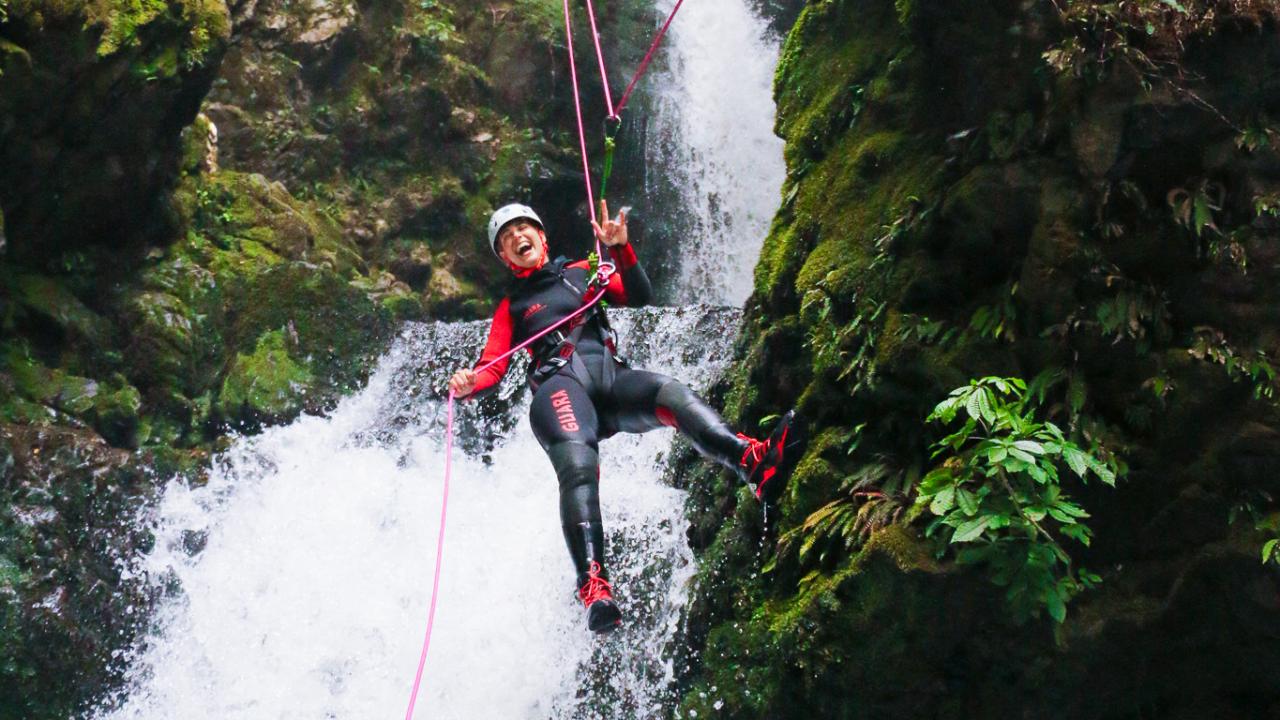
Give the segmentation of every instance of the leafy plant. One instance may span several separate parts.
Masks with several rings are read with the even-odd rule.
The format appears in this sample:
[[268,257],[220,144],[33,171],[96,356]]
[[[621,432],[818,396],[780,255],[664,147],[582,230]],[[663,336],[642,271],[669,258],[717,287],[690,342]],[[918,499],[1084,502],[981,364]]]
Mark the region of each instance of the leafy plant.
[[1203,237],[1205,230],[1211,230],[1215,233],[1221,233],[1214,220],[1214,213],[1221,210],[1226,194],[1225,187],[1220,183],[1206,179],[1202,179],[1188,187],[1177,187],[1168,192],[1166,200],[1173,213],[1174,220],[1183,227],[1192,230],[1197,238]]
[[1233,524],[1242,516],[1247,516],[1252,522],[1255,530],[1262,532],[1264,538],[1261,548],[1261,560],[1263,564],[1274,563],[1280,566],[1280,512],[1276,511],[1276,504],[1274,496],[1266,491],[1254,488],[1248,491],[1231,508],[1228,520],[1229,524]]
[[1272,193],[1262,194],[1255,196],[1253,201],[1255,214],[1260,217],[1264,216],[1268,216],[1272,218],[1280,217],[1280,193]]
[[1262,552],[1263,563],[1270,561],[1280,564],[1280,550],[1278,550],[1277,545],[1280,545],[1280,536],[1266,542],[1263,547]]
[[1195,330],[1195,338],[1188,352],[1194,358],[1222,365],[1230,377],[1236,381],[1250,382],[1254,397],[1271,399],[1276,396],[1276,368],[1270,358],[1264,351],[1242,352],[1230,344],[1222,332],[1209,326],[1197,326]]
[[1069,600],[1101,581],[1097,575],[1075,567],[1063,544],[1066,540],[1088,546],[1093,533],[1084,522],[1090,515],[1064,491],[1063,477],[1073,474],[1083,481],[1091,476],[1113,487],[1122,468],[1114,456],[1084,450],[1050,421],[1037,421],[1038,393],[1028,393],[1027,384],[1016,378],[985,377],[952,391],[927,418],[951,426],[959,419],[960,426],[935,444],[933,457],[941,462],[920,480],[916,503],[937,517],[926,532],[944,541],[942,552],[954,545],[963,546],[955,555],[959,563],[986,565],[995,584],[1007,588],[1006,597],[1018,620],[1037,617],[1043,609],[1058,623],[1064,620]]
[[1247,123],[1237,136],[1236,141],[1237,147],[1248,152],[1279,147],[1280,134],[1264,114]]
[[[876,367],[875,352],[880,321],[887,305],[883,302],[865,311],[858,311],[850,321],[840,324],[832,297],[823,280],[815,289],[808,292],[802,305],[802,313],[806,314],[809,330],[805,344],[814,354],[815,368],[820,370],[840,368],[837,379],[843,380],[851,376],[855,379],[854,391],[874,381]],[[857,308],[857,299],[855,295],[850,304]]]
[[436,45],[442,45],[460,41],[457,30],[453,22],[453,9],[444,5],[440,0],[409,0],[406,4],[406,14],[404,27],[400,30],[402,34],[413,39]]
[[929,219],[934,206],[926,206],[919,197],[912,195],[905,200],[904,207],[897,211],[892,221],[881,225],[881,234],[874,239],[876,254],[868,269],[874,269],[890,261],[892,255],[907,235]]
[[196,189],[197,209],[197,217],[203,227],[224,226],[230,224],[235,220],[230,208],[233,198],[228,191],[219,187],[202,185]]
[[970,320],[969,329],[980,337],[1011,342],[1016,341],[1015,328],[1017,309],[1014,301],[1019,285],[1015,282],[1010,285],[1007,293],[1003,293],[999,301],[991,305],[984,305],[977,308]]
[[904,313],[900,317],[898,336],[907,341],[913,341],[925,345],[947,346],[961,336],[959,328],[953,327],[942,321],[933,320],[921,315],[909,313]]
[[907,498],[918,476],[895,467],[887,459],[882,458],[861,467],[842,481],[836,498],[809,515],[800,525],[780,536],[777,556],[765,569],[770,570],[782,559],[795,559],[803,566],[831,562],[847,556],[875,531],[900,519],[907,506]]

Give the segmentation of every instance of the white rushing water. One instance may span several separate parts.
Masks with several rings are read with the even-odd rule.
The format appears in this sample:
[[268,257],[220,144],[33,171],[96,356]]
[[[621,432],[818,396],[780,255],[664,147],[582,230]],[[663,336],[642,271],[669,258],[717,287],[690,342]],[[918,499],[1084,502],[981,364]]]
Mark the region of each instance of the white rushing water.
[[[670,222],[667,232],[675,244],[679,276],[675,299],[679,302],[707,302],[740,305],[750,296],[754,265],[776,209],[785,173],[783,141],[773,134],[772,79],[779,52],[779,41],[743,0],[692,0],[684,3],[670,29],[661,60],[663,66],[648,82],[652,115],[648,125],[645,191],[651,202]],[[675,0],[659,0],[658,9],[667,13]]]
[[[132,563],[131,572],[162,595],[146,641],[120,658],[127,675],[123,689],[86,716],[96,720],[360,720],[403,716],[426,622],[443,478],[441,387],[452,370],[471,363],[483,341],[485,324],[409,324],[363,390],[323,417],[308,417],[239,441],[216,458],[205,486],[172,481],[145,522],[155,528],[155,549]],[[560,529],[555,474],[529,429],[519,369],[512,369],[499,399],[460,406],[439,607],[416,717],[441,719],[648,718],[667,716],[673,703],[672,647],[694,567],[685,537],[682,494],[661,480],[672,431],[617,437],[602,442],[602,501],[611,573],[627,624],[603,639],[587,632]],[[611,312],[633,365],[679,377],[698,390],[712,381],[726,363],[739,311],[690,303],[740,304],[750,292],[751,272],[777,201],[782,175],[781,142],[772,136],[771,75],[778,48],[742,0],[687,1],[671,31],[654,119],[660,154],[648,159],[686,210],[674,214],[681,233],[679,308]]]

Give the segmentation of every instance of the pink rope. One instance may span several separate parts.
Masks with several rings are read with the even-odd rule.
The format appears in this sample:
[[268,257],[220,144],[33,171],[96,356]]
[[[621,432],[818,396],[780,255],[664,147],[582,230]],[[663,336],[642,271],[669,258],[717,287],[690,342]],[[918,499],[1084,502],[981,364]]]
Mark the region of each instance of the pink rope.
[[[442,564],[443,546],[447,516],[447,506],[451,475],[451,456],[453,437],[455,396],[451,389],[448,395],[445,440],[445,460],[443,493],[432,592],[425,635],[405,718],[412,720],[431,640]],[[582,315],[601,300],[605,294],[608,280],[615,270],[612,263],[603,262],[599,264],[598,292],[590,298],[577,310],[509,350],[493,360],[477,368],[475,372],[481,372],[510,357],[565,324]]]
[[611,95],[610,86],[604,61],[599,32],[598,32],[592,0],[586,0],[587,7],[593,41],[599,65],[605,97],[607,117],[616,118],[616,113],[613,106]]
[[406,714],[406,720],[412,720],[413,714],[432,635],[434,617],[437,605],[439,581],[441,573],[443,544],[446,524],[449,487],[451,472],[451,453],[453,438],[454,406],[455,396],[451,389],[448,396],[447,409],[444,483],[432,592],[429,610],[427,627],[413,686]]
[[616,117],[623,109],[627,103],[639,79],[643,75],[684,0],[678,0],[665,22],[657,34],[647,53],[618,103],[612,110],[612,116]]
[[[573,45],[569,0],[563,2],[566,34],[575,108],[580,142],[580,148],[584,171],[584,177],[590,218],[593,223],[597,222],[585,137],[585,131],[581,107],[576,69],[576,63]],[[597,257],[600,257],[599,241],[597,239],[596,248]]]

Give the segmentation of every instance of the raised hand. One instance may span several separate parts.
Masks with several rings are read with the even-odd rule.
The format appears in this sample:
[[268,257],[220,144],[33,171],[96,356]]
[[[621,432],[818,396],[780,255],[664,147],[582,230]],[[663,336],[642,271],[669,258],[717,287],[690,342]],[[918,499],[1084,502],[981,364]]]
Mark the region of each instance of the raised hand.
[[592,224],[596,238],[601,244],[611,247],[621,246],[628,243],[627,224],[628,208],[623,208],[615,220],[610,220],[606,201],[602,198],[600,202],[600,215],[603,225],[593,220]]

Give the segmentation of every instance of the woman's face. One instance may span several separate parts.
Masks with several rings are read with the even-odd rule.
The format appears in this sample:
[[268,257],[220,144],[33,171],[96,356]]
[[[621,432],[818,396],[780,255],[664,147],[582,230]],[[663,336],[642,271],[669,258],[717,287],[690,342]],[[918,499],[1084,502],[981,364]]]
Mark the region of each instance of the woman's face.
[[502,256],[511,264],[524,269],[539,267],[545,260],[546,249],[545,234],[536,224],[525,220],[515,220],[504,226],[497,237]]

